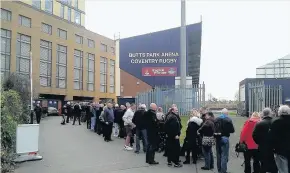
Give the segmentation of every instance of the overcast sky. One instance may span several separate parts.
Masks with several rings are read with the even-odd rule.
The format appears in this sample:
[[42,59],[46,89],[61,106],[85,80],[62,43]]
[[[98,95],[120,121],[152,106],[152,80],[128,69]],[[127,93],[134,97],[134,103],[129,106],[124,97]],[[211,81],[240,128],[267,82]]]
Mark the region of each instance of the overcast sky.
[[[254,2],[244,1],[236,1],[232,2],[228,1],[203,1],[187,0],[187,24],[199,22],[201,14],[203,24],[200,81],[206,82],[206,94],[210,93],[217,98],[233,99],[236,91],[238,90],[238,83],[245,78],[255,77],[255,68],[282,57],[290,53],[290,1],[285,0],[265,1],[258,0]],[[88,29],[110,38],[114,38],[114,34],[120,32],[120,37],[123,38],[152,32],[180,26],[180,0],[143,0],[126,1],[118,0],[87,0],[86,5],[86,26]]]

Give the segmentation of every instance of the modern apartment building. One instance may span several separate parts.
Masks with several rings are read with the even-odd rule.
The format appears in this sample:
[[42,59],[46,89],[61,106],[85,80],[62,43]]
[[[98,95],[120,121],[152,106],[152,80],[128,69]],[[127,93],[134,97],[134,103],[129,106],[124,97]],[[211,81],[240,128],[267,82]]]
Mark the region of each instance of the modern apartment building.
[[1,74],[2,76],[12,72],[15,72],[30,78],[30,62],[32,59],[33,67],[33,86],[36,90],[40,98],[47,99],[64,100],[92,100],[97,101],[101,99],[115,99],[115,41],[85,29],[85,0],[22,0],[18,1],[1,1]]

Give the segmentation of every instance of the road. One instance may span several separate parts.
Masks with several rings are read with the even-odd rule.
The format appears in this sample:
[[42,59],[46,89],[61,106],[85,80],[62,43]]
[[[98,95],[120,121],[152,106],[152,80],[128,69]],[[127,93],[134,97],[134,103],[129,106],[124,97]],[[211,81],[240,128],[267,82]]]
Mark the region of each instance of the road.
[[[172,173],[177,171],[176,169],[185,173],[218,172],[216,171],[203,171],[199,168],[204,165],[202,160],[196,165],[186,165],[182,168],[171,168],[166,165],[166,158],[159,154],[156,155],[156,160],[160,162],[160,165],[154,166],[148,166],[145,162],[145,154],[140,152],[139,156],[132,151],[124,151],[123,148],[124,140],[115,138],[113,142],[105,143],[102,137],[86,129],[84,124],[80,126],[78,125],[72,126],[72,124],[60,125],[61,117],[48,117],[43,119],[40,125],[39,153],[44,159],[40,161],[21,163],[15,171],[17,173],[112,173],[116,172],[121,173],[150,173],[154,172],[163,173]],[[229,162],[229,171],[232,173],[242,173],[243,169],[241,166],[242,160],[238,158],[232,153]],[[182,162],[185,158],[181,158]]]

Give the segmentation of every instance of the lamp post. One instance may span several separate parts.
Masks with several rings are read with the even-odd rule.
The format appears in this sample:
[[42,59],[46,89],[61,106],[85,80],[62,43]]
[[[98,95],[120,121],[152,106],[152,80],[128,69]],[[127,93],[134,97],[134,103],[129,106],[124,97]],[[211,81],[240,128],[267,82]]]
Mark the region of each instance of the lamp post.
[[186,53],[187,42],[186,39],[186,0],[181,0],[181,19],[180,36],[180,57],[181,61],[180,66],[180,86],[186,88]]
[[30,124],[33,124],[34,111],[33,106],[33,68],[32,57],[32,53],[30,50],[30,94],[31,92],[30,101],[30,112],[31,110],[30,115]]

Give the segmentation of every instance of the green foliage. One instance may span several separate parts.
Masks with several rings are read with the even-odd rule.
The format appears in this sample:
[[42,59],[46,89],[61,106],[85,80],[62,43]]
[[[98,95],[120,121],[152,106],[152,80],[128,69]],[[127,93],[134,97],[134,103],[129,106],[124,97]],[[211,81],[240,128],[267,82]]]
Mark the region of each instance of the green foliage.
[[25,124],[29,123],[30,113],[29,104],[30,106],[30,83],[28,79],[16,73],[12,73],[1,81],[1,130],[1,171],[2,173],[11,171],[14,167],[13,161],[16,155],[15,153],[16,145],[16,129],[18,124]]
[[10,90],[6,91],[1,92],[1,146],[1,162],[2,172],[7,172],[12,169],[14,165],[12,161],[13,160],[15,155],[16,139],[16,132],[17,124],[22,122],[21,121],[22,109],[23,108],[21,100],[19,95],[16,91]]

